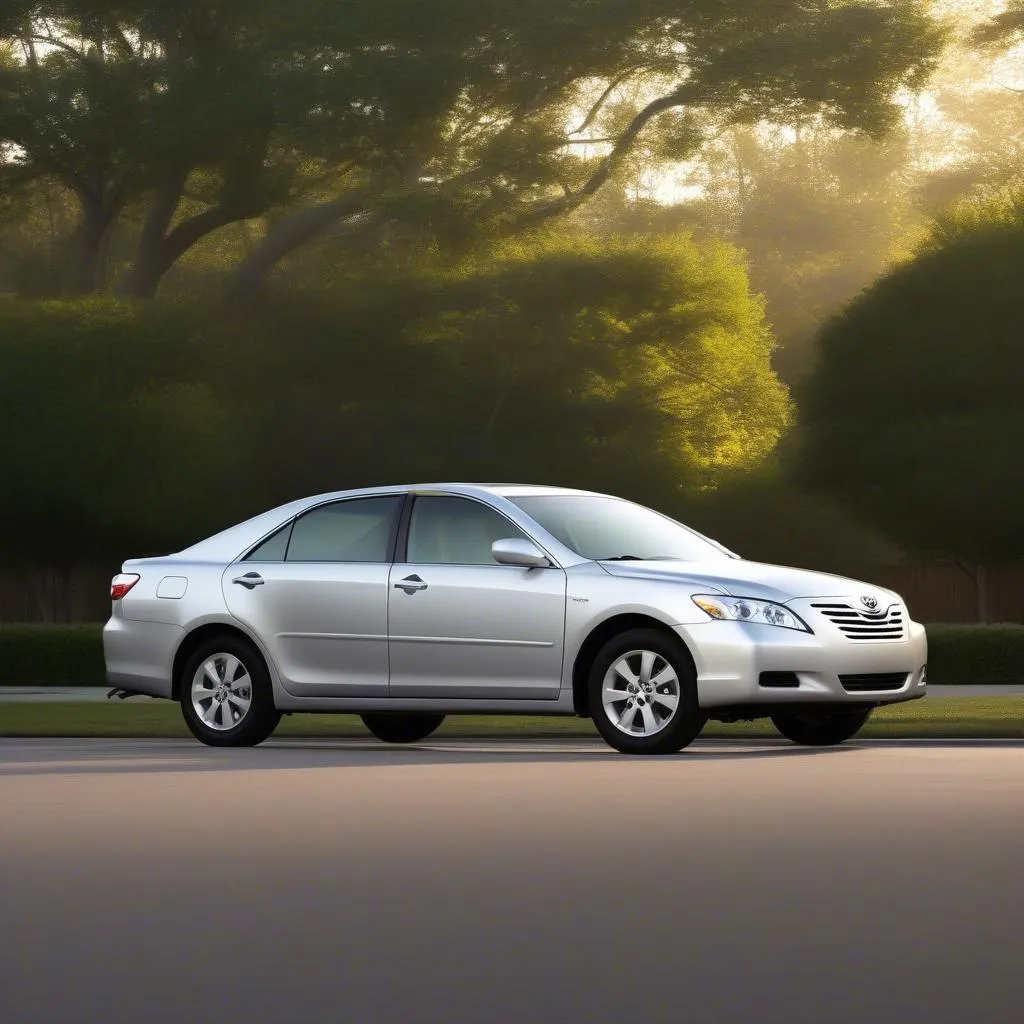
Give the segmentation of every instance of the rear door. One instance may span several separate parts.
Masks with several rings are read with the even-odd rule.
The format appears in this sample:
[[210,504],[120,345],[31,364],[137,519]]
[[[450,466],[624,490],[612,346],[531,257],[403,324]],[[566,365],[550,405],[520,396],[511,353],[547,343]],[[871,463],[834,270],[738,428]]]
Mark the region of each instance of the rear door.
[[389,599],[391,696],[401,698],[509,699],[556,700],[561,686],[566,590],[566,574],[560,567],[526,568],[495,563],[490,550],[494,540],[524,536],[517,526],[498,511],[477,500],[457,496],[427,495],[414,497],[409,521],[406,557],[392,566]]
[[230,612],[254,631],[263,641],[275,663],[285,689],[296,696],[381,697],[388,694],[388,576],[403,494],[350,498],[317,506],[272,536],[242,560],[231,565],[223,577],[223,589]]

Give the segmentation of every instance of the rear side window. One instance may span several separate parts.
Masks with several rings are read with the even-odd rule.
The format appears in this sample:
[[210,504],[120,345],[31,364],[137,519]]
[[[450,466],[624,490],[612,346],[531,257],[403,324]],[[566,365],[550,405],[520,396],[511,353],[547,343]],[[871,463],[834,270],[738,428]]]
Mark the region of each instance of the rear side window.
[[284,561],[290,530],[292,524],[289,522],[265,540],[249,553],[244,560],[248,562],[277,562]]
[[292,527],[285,557],[288,562],[388,562],[389,546],[401,501],[400,496],[392,495],[343,501],[318,507],[297,519]]

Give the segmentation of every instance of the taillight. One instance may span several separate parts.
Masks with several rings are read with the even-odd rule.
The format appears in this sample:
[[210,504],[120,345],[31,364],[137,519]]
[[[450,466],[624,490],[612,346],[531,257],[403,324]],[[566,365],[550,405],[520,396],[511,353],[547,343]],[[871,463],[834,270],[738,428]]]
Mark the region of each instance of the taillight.
[[139,581],[140,576],[136,574],[118,574],[112,579],[111,586],[111,600],[116,601],[122,599],[135,585]]

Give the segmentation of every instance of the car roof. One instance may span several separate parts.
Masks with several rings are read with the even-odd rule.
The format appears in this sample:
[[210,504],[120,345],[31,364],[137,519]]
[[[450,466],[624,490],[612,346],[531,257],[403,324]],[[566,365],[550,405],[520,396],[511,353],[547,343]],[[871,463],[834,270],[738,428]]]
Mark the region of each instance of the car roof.
[[549,485],[454,482],[429,482],[414,484],[401,484],[349,489],[322,493],[295,500],[268,510],[207,537],[175,553],[176,558],[184,557],[193,560],[231,560],[240,552],[268,535],[290,518],[317,505],[332,501],[363,496],[394,494],[409,492],[420,494],[442,493],[473,497],[493,496],[500,499],[547,494],[578,495],[594,495],[598,493]]
[[440,492],[470,496],[488,494],[504,497],[551,494],[608,496],[597,492],[545,484],[472,482],[462,481],[436,481],[428,482],[359,488],[324,493],[301,499],[311,504],[337,499],[356,496],[404,492],[423,493]]

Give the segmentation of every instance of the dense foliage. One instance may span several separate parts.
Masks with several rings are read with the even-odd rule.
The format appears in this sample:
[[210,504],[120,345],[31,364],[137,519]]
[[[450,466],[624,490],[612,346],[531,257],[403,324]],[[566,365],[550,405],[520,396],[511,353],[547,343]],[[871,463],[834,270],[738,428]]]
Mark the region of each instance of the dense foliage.
[[828,325],[822,335],[820,366],[802,401],[804,477],[856,509],[890,537],[918,552],[943,552],[974,563],[1024,558],[1019,509],[1024,505],[1024,348],[1021,344],[1021,325],[1024,320],[1024,227],[984,223],[971,230],[954,232],[874,285]]
[[[231,0],[213,5],[195,0],[9,0],[0,11],[0,294],[0,320],[2,559],[56,565],[168,549],[283,498],[343,486],[433,477],[538,479],[615,490],[678,514],[750,556],[857,573],[863,563],[940,550],[972,562],[1021,557],[1012,517],[1022,495],[1019,353],[1022,193],[1013,185],[1024,151],[1024,106],[1003,63],[996,84],[982,81],[1022,37],[1024,3],[960,3],[958,23],[942,21],[953,0],[453,0],[440,9],[415,0]],[[928,234],[917,258],[882,280],[819,331],[825,320]],[[802,383],[822,352],[798,415],[778,379]],[[988,182],[987,199],[945,206]],[[800,479],[784,473],[789,448],[799,455]],[[680,191],[654,199],[675,174]]]
[[[771,0],[630,0],[449,0],[441,12],[419,0],[292,0],[154,3],[150,0],[9,0],[0,19],[0,151],[10,185],[53,180],[74,197],[80,211],[64,279],[68,290],[87,293],[104,287],[112,234],[134,217],[138,245],[117,285],[131,296],[151,296],[169,269],[202,238],[229,225],[272,214],[270,229],[239,266],[238,286],[253,287],[283,258],[333,223],[380,231],[396,223],[415,230],[497,231],[561,213],[587,200],[612,175],[650,122],[660,121],[663,141],[678,160],[698,154],[716,120],[752,123],[768,116],[784,121],[815,116],[835,128],[877,136],[899,121],[898,92],[921,84],[934,65],[944,35],[917,0]],[[605,140],[607,153],[587,149],[590,138]]]
[[103,300],[36,304],[12,299],[0,306],[0,373],[11,397],[0,408],[0,472],[10,499],[0,509],[0,533],[8,557],[53,559],[167,550],[282,499],[345,487],[430,478],[523,479],[605,488],[668,505],[716,483],[722,474],[758,464],[773,449],[790,418],[788,394],[769,369],[771,338],[736,255],[724,247],[677,239],[652,245],[641,240],[602,246],[569,239],[500,248],[482,262],[402,267],[399,276],[348,277],[332,296],[288,293],[239,311]]

